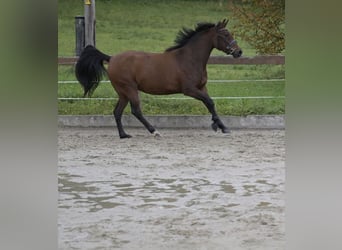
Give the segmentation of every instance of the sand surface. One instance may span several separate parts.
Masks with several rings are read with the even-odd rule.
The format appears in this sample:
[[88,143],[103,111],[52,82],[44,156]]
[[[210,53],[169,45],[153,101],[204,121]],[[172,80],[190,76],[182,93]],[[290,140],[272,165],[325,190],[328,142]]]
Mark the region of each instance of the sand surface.
[[160,130],[163,137],[159,139],[154,138],[144,129],[126,129],[134,137],[130,139],[120,140],[115,129],[105,128],[58,128],[58,172],[59,186],[58,217],[59,249],[125,249],[129,250],[190,249],[254,249],[271,250],[284,249],[285,233],[284,220],[285,160],[285,130],[235,130],[228,136],[208,130],[195,129],[183,130]]

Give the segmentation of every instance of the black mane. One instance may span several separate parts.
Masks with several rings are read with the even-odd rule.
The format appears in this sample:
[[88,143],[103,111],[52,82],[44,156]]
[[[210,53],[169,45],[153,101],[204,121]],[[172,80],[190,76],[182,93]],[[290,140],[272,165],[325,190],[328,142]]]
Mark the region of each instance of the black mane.
[[200,32],[205,31],[215,26],[215,24],[211,23],[198,23],[195,29],[191,29],[183,27],[182,30],[179,31],[175,40],[175,45],[165,50],[166,52],[171,51],[182,47],[196,34]]

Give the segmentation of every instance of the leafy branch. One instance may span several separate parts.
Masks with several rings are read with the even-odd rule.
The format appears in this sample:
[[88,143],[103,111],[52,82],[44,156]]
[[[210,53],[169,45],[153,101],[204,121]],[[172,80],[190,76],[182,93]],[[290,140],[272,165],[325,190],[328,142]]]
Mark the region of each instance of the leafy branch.
[[256,49],[258,54],[277,54],[283,52],[285,48],[285,0],[233,0],[229,6],[232,11],[234,19],[238,20],[237,24],[234,25],[234,29],[238,31],[238,35]]

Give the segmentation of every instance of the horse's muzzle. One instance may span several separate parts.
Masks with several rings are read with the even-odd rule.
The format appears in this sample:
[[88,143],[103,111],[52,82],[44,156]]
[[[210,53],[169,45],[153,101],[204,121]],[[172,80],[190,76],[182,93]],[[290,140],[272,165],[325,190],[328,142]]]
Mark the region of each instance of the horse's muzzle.
[[224,51],[229,55],[231,55],[235,58],[237,58],[241,56],[242,55],[242,51],[238,45],[237,47],[237,43],[236,40],[232,40],[226,47]]
[[234,58],[237,58],[241,56],[242,54],[242,50],[241,49],[237,49],[235,50],[231,53]]

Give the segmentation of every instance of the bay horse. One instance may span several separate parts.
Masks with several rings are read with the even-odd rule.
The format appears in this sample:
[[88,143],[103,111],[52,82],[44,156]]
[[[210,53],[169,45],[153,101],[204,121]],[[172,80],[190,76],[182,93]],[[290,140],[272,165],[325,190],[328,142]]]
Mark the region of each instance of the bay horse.
[[[156,129],[144,118],[141,110],[139,96],[139,91],[151,94],[157,95],[181,93],[199,100],[203,102],[212,116],[212,129],[217,131],[218,127],[224,133],[230,133],[229,129],[224,125],[217,114],[213,100],[208,95],[206,86],[207,80],[207,74],[206,67],[211,51],[215,48],[237,58],[242,55],[242,51],[233,37],[226,27],[228,20],[224,19],[216,24],[210,23],[198,23],[194,29],[184,28],[180,30],[175,40],[175,45],[167,49],[162,53],[150,53],[138,51],[129,51],[113,56],[106,55],[90,45],[86,46],[82,52],[76,64],[75,73],[84,90],[84,96],[90,96],[97,86],[102,78],[103,74],[107,73],[113,87],[118,95],[118,101],[113,112],[120,138],[130,138],[131,136],[124,131],[121,120],[123,111],[129,102],[131,109],[131,113],[143,124],[150,133],[156,136],[160,136]],[[103,64],[104,61],[108,62],[107,71]]]

